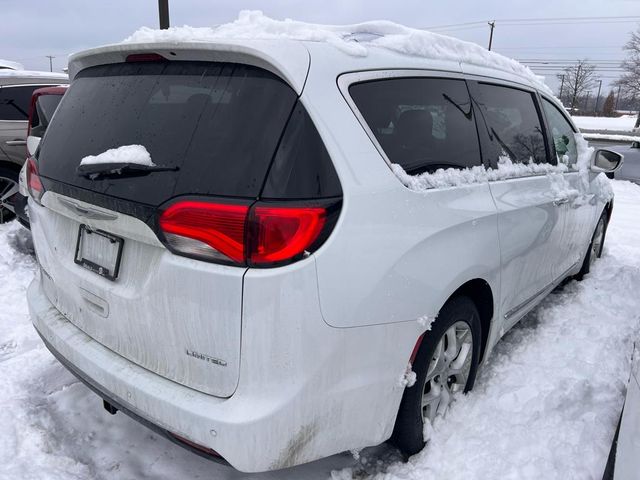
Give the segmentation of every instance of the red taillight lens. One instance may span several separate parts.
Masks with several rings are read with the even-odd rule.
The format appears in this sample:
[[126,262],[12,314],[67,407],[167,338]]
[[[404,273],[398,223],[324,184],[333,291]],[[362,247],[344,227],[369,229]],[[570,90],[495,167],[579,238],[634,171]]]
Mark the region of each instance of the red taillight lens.
[[175,202],[160,214],[158,224],[165,243],[174,253],[215,262],[257,267],[263,267],[281,265],[302,258],[307,251],[321,243],[319,239],[329,230],[329,209],[322,206],[271,205],[267,203],[257,202],[252,205],[244,204],[227,204],[188,200]]
[[249,261],[251,265],[261,265],[278,263],[292,259],[305,252],[314,242],[321,232],[325,223],[326,209],[319,207],[274,207],[257,205],[252,208],[250,225],[251,231]]
[[235,263],[245,263],[245,227],[249,206],[245,205],[218,204],[195,201],[182,201],[172,205],[163,212],[159,220],[159,225],[169,245],[177,251],[191,256],[208,258],[214,260],[229,260]]
[[43,185],[39,176],[37,166],[34,159],[30,157],[27,160],[26,174],[27,180],[27,187],[30,194],[35,201],[39,204],[42,197],[45,191]]

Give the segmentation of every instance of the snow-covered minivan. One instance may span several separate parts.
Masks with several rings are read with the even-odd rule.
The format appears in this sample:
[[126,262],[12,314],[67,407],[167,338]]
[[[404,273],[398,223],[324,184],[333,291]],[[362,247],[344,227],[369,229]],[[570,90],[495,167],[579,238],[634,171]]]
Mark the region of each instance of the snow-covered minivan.
[[340,35],[334,32],[287,40],[287,29],[269,39],[198,37],[200,29],[178,29],[72,55],[68,66],[72,83],[28,168],[29,205],[34,242],[40,269],[27,294],[33,323],[48,348],[67,368],[100,395],[111,413],[122,410],[186,447],[248,472],[283,468],[392,439],[408,455],[424,447],[423,427],[443,414],[456,393],[470,391],[481,365],[500,337],[564,279],[585,274],[600,254],[614,199],[603,172],[615,170],[623,160],[617,153],[589,150],[561,105],[538,79],[519,64],[466,43],[417,31],[389,33],[388,23],[381,31]]

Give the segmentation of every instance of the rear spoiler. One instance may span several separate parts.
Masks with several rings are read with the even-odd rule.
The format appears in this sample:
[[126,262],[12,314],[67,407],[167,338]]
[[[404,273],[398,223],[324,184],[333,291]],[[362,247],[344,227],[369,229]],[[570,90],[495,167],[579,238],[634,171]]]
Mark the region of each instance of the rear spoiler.
[[71,55],[69,59],[69,77],[72,81],[81,70],[98,65],[125,62],[130,55],[140,55],[149,54],[158,55],[170,61],[205,61],[239,63],[255,66],[270,71],[284,80],[300,95],[304,87],[310,65],[310,54],[302,42],[287,40],[230,40],[222,39],[214,42],[187,42],[127,43],[104,46],[84,51]]

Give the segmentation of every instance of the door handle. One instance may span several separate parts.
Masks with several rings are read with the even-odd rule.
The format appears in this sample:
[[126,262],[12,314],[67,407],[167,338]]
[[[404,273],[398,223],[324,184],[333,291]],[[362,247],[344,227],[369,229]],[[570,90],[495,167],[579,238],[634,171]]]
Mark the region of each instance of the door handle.
[[553,200],[553,205],[555,206],[559,206],[567,203],[570,201],[569,198],[559,198],[561,199],[557,199]]
[[5,142],[6,145],[11,146],[25,146],[27,142],[25,141],[27,140],[23,140],[17,139],[19,140],[9,140]]

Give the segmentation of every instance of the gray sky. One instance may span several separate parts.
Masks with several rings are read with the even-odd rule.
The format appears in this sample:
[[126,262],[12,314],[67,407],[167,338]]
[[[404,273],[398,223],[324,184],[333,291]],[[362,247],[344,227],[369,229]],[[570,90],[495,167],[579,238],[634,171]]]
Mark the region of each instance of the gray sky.
[[[612,20],[597,23],[577,24],[507,25],[499,21],[505,19],[614,16],[625,17],[640,15],[640,0],[501,0],[442,0],[438,1],[410,0],[312,0],[300,1],[272,0],[265,2],[246,0],[170,0],[171,25],[211,26],[236,19],[239,9],[257,9],[274,18],[291,18],[304,21],[336,24],[385,19],[420,28],[497,19],[493,50],[520,60],[556,59],[567,60],[586,58],[595,61],[616,61],[623,58],[622,46],[639,23],[616,23]],[[49,61],[44,55],[55,55],[53,71],[60,71],[66,64],[66,56],[78,50],[120,41],[141,26],[157,27],[157,0],[66,0],[62,2],[41,0],[0,0],[3,21],[0,33],[0,58],[17,61],[29,69],[49,70]],[[487,46],[489,27],[484,24],[459,27],[439,28],[435,31]],[[617,73],[602,70],[603,90]],[[554,73],[547,73],[547,81],[554,89],[557,85]]]

